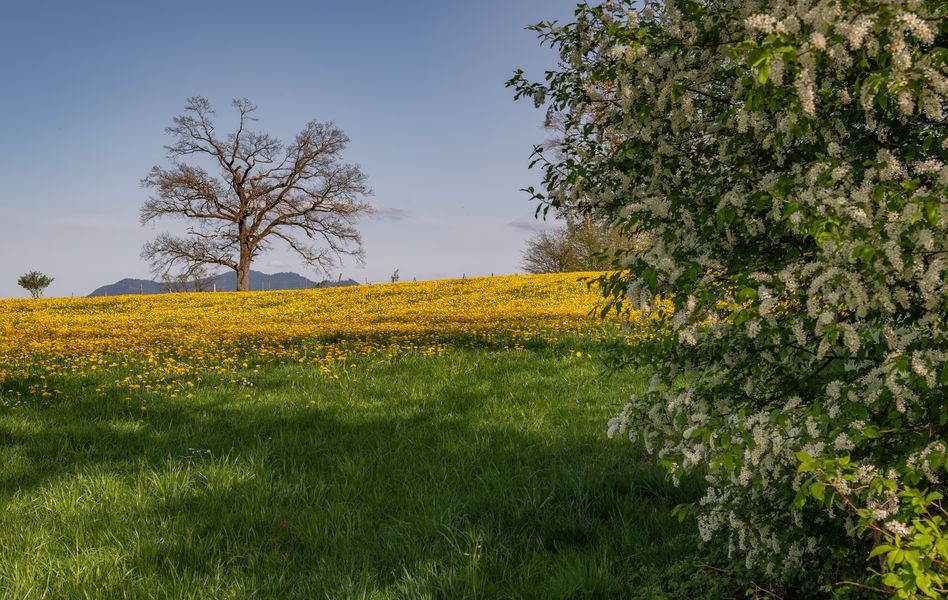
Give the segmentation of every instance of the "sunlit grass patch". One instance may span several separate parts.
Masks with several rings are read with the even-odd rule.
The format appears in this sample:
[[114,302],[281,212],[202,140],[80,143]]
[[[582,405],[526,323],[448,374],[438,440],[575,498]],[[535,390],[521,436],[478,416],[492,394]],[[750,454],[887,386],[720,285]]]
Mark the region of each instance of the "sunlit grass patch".
[[437,358],[414,354],[371,364],[356,378],[329,380],[300,365],[266,367],[259,372],[249,398],[225,381],[203,381],[192,397],[153,403],[145,412],[119,398],[0,411],[0,545],[0,597],[36,597],[129,596],[226,598],[258,594],[273,597],[501,597],[567,597],[593,591],[612,596],[632,592],[640,564],[665,564],[690,548],[689,532],[668,513],[672,506],[695,495],[695,487],[671,488],[657,470],[627,446],[604,438],[604,423],[629,390],[645,385],[644,376],[605,376],[595,362],[562,352],[459,350]]
[[391,285],[360,289],[283,293],[182,295],[78,301],[0,302],[0,350],[0,588],[0,598],[103,597],[215,598],[627,597],[638,589],[643,566],[659,568],[693,549],[690,523],[679,524],[669,509],[696,496],[696,485],[675,488],[631,446],[605,437],[606,421],[648,378],[646,373],[609,373],[595,357],[596,344],[617,327],[588,316],[597,299],[577,274]]

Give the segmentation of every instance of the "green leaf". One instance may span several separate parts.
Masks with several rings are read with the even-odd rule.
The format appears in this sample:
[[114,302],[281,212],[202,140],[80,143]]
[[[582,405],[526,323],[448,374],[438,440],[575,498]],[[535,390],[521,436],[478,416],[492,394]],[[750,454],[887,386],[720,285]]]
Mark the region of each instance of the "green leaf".
[[800,464],[798,466],[798,472],[804,473],[805,472],[809,472],[815,469],[815,461],[813,457],[807,453],[799,450],[795,455]]
[[938,226],[938,220],[940,209],[939,202],[930,202],[925,207],[925,211],[926,217],[930,224],[934,226]]
[[750,287],[744,287],[738,292],[736,296],[736,300],[740,303],[756,300],[758,297],[758,292],[756,288]]
[[748,54],[747,61],[751,68],[755,68],[768,58],[767,51],[764,49],[756,48]]
[[900,578],[898,574],[890,572],[883,579],[882,583],[886,586],[896,588],[901,588],[903,584],[901,577]]
[[938,553],[943,561],[948,561],[948,539],[944,538],[941,538],[935,541],[935,547]]
[[891,569],[897,564],[901,564],[905,558],[905,553],[901,548],[896,548],[887,554],[886,561],[886,565]]
[[770,71],[770,62],[769,57],[766,62],[760,67],[757,73],[757,77],[758,83],[762,85],[766,84],[769,79]]
[[927,573],[923,570],[920,570],[915,573],[915,582],[919,590],[928,595],[932,592],[931,587],[931,579]]
[[876,251],[872,244],[865,244],[857,249],[853,254],[854,258],[860,259],[868,263],[875,257]]
[[795,508],[801,508],[806,505],[807,496],[804,490],[800,489],[796,494],[792,503]]

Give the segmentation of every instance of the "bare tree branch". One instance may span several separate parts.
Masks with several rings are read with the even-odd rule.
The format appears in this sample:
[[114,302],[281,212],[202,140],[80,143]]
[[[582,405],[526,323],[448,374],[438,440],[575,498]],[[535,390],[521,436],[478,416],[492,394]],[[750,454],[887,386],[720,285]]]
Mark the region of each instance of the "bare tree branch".
[[[248,290],[251,259],[271,249],[273,240],[283,243],[316,269],[327,271],[345,254],[362,260],[361,238],[355,227],[356,218],[371,211],[365,197],[372,194],[360,166],[343,162],[342,154],[349,140],[342,130],[330,122],[310,121],[288,146],[269,134],[249,130],[257,107],[245,98],[231,102],[239,116],[237,131],[223,138],[216,135],[210,103],[202,97],[188,98],[185,109],[165,131],[175,139],[165,148],[172,163],[169,167],[155,166],[141,184],[155,192],[141,208],[140,218],[143,225],[164,217],[187,219],[190,224],[185,238],[163,234],[143,247],[142,254],[156,274],[168,275],[172,269],[183,269],[187,274],[196,273],[199,266],[220,265],[238,271],[238,290]],[[182,162],[203,160],[217,175],[213,175],[203,166]],[[301,242],[299,236],[315,241],[315,245]]]

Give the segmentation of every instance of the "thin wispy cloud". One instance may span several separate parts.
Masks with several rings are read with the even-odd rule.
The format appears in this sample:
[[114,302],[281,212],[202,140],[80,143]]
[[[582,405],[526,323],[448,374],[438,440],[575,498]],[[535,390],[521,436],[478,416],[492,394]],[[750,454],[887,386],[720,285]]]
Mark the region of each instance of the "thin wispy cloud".
[[536,232],[548,230],[553,228],[553,225],[546,221],[535,219],[518,218],[508,223],[507,226],[512,228],[530,232]]
[[369,216],[381,220],[403,220],[407,218],[412,214],[409,211],[395,207],[385,207],[378,205],[372,205],[368,212]]

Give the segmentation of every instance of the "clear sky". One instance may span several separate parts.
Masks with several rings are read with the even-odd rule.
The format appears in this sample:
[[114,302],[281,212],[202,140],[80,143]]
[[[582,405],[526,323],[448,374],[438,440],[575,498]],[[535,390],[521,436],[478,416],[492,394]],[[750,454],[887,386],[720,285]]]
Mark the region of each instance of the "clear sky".
[[[124,277],[150,277],[139,255],[143,243],[174,223],[140,227],[137,213],[148,193],[139,183],[153,165],[167,163],[163,146],[171,141],[163,131],[191,95],[205,95],[217,110],[218,131],[232,131],[231,99],[245,96],[259,106],[257,128],[288,140],[309,120],[334,120],[352,139],[345,158],[362,166],[375,193],[372,199],[386,214],[361,221],[367,262],[361,267],[350,262],[340,270],[344,278],[385,282],[396,268],[403,281],[519,272],[520,253],[534,226],[534,206],[520,189],[538,183],[539,175],[526,169],[532,145],[543,141],[542,116],[529,102],[514,102],[504,83],[518,66],[537,79],[556,59],[525,27],[544,19],[570,20],[574,0],[454,0],[259,2],[226,1],[86,2],[33,0],[29,2],[4,2],[0,31],[0,182],[0,298],[28,295],[15,284],[19,274],[36,269],[55,277],[47,296],[79,296]],[[321,279],[285,251],[259,257],[253,267],[264,272],[292,271]]]

